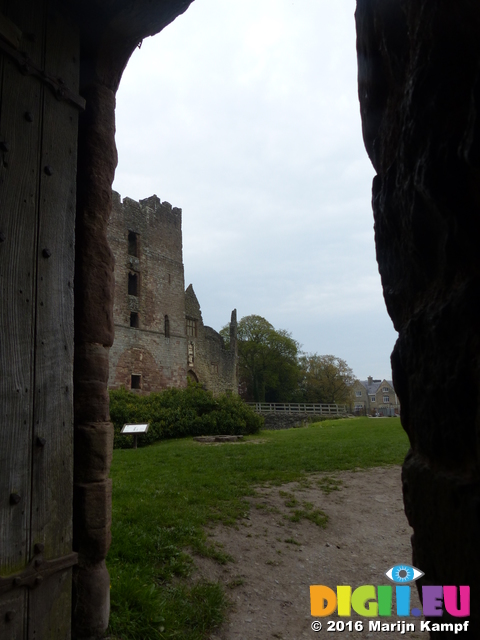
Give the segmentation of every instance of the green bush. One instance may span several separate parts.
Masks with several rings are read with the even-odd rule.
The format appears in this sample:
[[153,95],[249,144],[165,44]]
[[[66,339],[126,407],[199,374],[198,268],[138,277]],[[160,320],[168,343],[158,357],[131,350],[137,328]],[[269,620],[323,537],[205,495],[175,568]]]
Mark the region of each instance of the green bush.
[[140,423],[149,422],[149,432],[138,437],[138,444],[142,446],[162,439],[206,435],[237,435],[257,433],[263,425],[263,419],[258,415],[236,395],[226,394],[214,397],[212,393],[203,389],[200,384],[189,384],[186,389],[170,388],[158,393],[142,396],[123,389],[110,391],[110,414],[115,430],[114,448],[126,448],[132,446],[133,436],[120,435],[121,429],[125,423]]

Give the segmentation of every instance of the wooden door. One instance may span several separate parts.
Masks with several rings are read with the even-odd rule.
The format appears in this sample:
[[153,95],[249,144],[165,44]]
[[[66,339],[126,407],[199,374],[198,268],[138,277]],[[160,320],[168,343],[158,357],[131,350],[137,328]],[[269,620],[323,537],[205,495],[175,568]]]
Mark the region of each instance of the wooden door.
[[79,104],[77,97],[79,57],[77,30],[48,0],[0,0],[0,639],[59,640],[70,638],[71,614],[71,570],[76,558],[72,551],[73,421],[73,296],[76,157]]

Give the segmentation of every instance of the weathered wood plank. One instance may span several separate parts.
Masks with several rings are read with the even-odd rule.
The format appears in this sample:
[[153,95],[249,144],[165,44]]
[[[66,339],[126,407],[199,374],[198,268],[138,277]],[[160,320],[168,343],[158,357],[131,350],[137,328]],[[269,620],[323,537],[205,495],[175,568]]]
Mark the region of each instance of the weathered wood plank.
[[[33,451],[32,520],[31,554],[36,543],[45,544],[44,559],[53,559],[69,554],[72,549],[73,441],[73,321],[74,237],[76,189],[76,169],[78,126],[78,109],[67,102],[57,100],[47,89],[44,96],[43,131],[39,202],[39,227],[37,265],[37,309],[36,314],[34,439],[43,438],[46,445]],[[71,573],[71,568],[54,576],[30,594],[28,638],[62,640],[70,639]],[[69,24],[64,17],[50,11],[46,27],[45,68],[47,72],[61,78],[69,88],[78,92],[79,76],[79,42],[77,28]]]
[[2,596],[0,600],[0,637],[3,640],[23,640],[25,637],[25,621],[24,616],[26,593],[21,590],[16,590]]
[[[2,109],[3,81],[3,66],[4,68],[3,59],[3,55],[0,55],[0,131],[1,129],[1,113]],[[5,5],[5,0],[0,0],[0,13],[4,15]],[[0,189],[1,187],[1,181],[0,183]],[[0,212],[0,217],[1,215],[1,210]],[[0,219],[1,221],[1,216]]]
[[[40,102],[42,87],[31,78],[23,76],[9,60],[5,59],[1,94],[9,98],[1,102],[0,139],[5,143],[0,155],[0,224],[4,239],[0,244],[0,315],[0,366],[3,373],[0,382],[0,471],[2,479],[0,497],[0,573],[4,575],[22,568],[28,560],[28,536],[30,513],[32,428],[33,418],[33,361],[36,245],[37,241],[37,169],[40,152]],[[17,24],[21,24],[29,30],[42,23],[34,1],[26,3],[11,4],[8,17]],[[41,43],[27,42],[24,47],[32,58],[41,59]],[[33,116],[29,123],[24,116],[28,109]],[[17,494],[20,499],[14,504],[10,494]]]
[[0,36],[7,42],[16,49],[18,49],[22,38],[22,34],[19,28],[11,21],[0,10]]
[[[0,112],[0,138],[5,144],[0,159],[0,225],[3,239],[0,244],[0,368],[2,372],[0,386],[0,575],[7,575],[23,568],[29,560],[29,543],[31,500],[31,466],[34,392],[33,388],[34,328],[37,228],[38,172],[41,144],[41,104],[43,89],[34,79],[22,75],[13,63],[2,56],[2,66]],[[40,63],[42,58],[43,22],[43,2],[3,2],[2,9],[6,16],[25,33],[37,31],[39,38],[21,41],[20,46],[35,62]],[[24,588],[4,595],[0,599],[0,637],[10,640],[26,637],[27,628],[28,594]],[[11,497],[12,493],[20,496],[17,504]]]
[[71,636],[71,613],[72,587],[72,570],[70,569],[51,576],[43,582],[40,587],[31,592],[29,605],[28,640],[69,640]]
[[[32,545],[39,542],[45,544],[45,558],[54,558],[71,552],[71,524],[73,480],[73,317],[74,238],[76,175],[77,109],[68,103],[59,101],[48,90],[44,97],[43,131],[39,207],[39,234],[37,262],[37,299],[35,359],[35,404],[34,437],[45,438],[46,445],[34,451],[34,480],[33,485],[34,507],[32,515]],[[73,30],[69,30],[65,23],[50,16],[47,28],[46,64],[48,71],[59,75],[68,81],[75,72],[78,85],[78,66],[73,68],[72,58],[78,55],[78,43]]]

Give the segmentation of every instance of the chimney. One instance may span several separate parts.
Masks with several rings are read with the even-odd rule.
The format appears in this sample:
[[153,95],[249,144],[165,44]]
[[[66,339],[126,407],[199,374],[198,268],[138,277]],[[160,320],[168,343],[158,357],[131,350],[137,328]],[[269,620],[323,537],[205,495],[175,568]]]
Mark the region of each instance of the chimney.
[[368,384],[369,386],[372,385],[373,381],[373,379],[370,375],[368,378]]
[[236,344],[237,336],[237,327],[238,329],[237,320],[237,313],[236,309],[234,309],[231,314],[230,331],[230,349],[232,349],[232,345],[234,345],[234,349],[236,353],[237,347],[237,342]]

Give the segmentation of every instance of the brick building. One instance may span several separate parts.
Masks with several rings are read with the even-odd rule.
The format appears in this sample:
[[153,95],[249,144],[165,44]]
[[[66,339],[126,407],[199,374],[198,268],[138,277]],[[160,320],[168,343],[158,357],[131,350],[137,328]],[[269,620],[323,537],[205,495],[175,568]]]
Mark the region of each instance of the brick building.
[[237,392],[236,310],[232,312],[230,327],[230,350],[225,350],[223,339],[217,331],[203,324],[200,307],[191,284],[185,292],[182,247],[182,211],[154,195],[138,202],[126,197],[123,201],[118,193],[113,192],[113,207],[108,229],[108,240],[115,258],[115,295],[114,310],[115,340],[110,352],[109,388],[137,389],[145,392],[158,391],[167,387],[185,387],[188,378],[201,383],[216,394],[226,391]]

